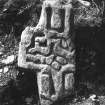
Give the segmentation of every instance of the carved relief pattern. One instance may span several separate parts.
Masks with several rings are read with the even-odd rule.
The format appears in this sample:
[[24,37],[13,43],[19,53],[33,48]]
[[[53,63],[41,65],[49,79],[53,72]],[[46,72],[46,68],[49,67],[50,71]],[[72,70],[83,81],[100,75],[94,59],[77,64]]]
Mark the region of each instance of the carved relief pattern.
[[41,104],[44,105],[49,105],[53,103],[55,101],[59,99],[69,95],[72,94],[74,85],[74,81],[75,63],[75,51],[74,44],[71,32],[70,17],[70,13],[72,10],[72,5],[70,4],[64,5],[59,2],[55,1],[44,1],[42,8],[41,16],[38,25],[35,27],[27,27],[22,33],[19,49],[18,65],[21,67],[28,69],[34,70],[37,74],[37,79],[39,95]]

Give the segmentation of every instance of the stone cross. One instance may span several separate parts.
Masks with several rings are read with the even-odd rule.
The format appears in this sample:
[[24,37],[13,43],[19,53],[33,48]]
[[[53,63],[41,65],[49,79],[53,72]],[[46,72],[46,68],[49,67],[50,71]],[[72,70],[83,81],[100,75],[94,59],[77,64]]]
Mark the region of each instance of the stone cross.
[[[39,94],[40,101],[41,105],[50,105],[56,101],[65,97],[72,94],[74,90],[74,86],[75,60],[75,48],[74,43],[73,24],[73,16],[71,16],[73,6],[72,5],[73,0],[45,0],[43,2],[41,14],[38,25],[35,27],[28,27],[22,32],[20,45],[19,46],[19,50],[18,63],[19,67],[26,68],[27,71],[29,69],[35,71],[37,74],[37,82]],[[81,0],[77,0],[78,2],[82,3],[86,2]],[[87,4],[85,3],[84,5],[89,5],[87,1]]]

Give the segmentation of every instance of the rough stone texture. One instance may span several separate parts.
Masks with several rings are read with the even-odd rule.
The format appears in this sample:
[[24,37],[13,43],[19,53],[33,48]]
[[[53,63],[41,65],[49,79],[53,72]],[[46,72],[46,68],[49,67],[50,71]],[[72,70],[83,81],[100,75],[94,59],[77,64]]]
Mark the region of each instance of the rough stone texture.
[[[37,74],[37,81],[41,105],[49,105],[58,100],[58,99],[62,99],[64,97],[72,94],[74,89],[74,85],[75,79],[74,80],[75,64],[75,56],[74,37],[72,31],[73,31],[73,27],[72,18],[71,14],[72,10],[72,0],[68,0],[65,2],[58,0],[45,0],[42,6],[42,10],[39,22],[37,26],[35,27],[27,27],[22,33],[21,37],[21,41],[19,47],[18,65],[23,68],[34,70]],[[87,6],[88,4],[85,3],[81,0],[76,0],[79,2]]]

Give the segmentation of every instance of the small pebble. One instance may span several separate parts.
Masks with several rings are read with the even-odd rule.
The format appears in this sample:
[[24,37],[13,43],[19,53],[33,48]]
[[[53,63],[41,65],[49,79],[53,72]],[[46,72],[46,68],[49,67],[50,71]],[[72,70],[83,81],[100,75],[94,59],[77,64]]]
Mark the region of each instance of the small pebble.
[[9,69],[8,67],[4,67],[4,73],[6,73],[10,70]]
[[9,56],[8,55],[7,59],[2,60],[1,63],[8,64],[13,63],[15,59],[15,56],[13,55]]
[[0,56],[3,55],[3,52],[0,52]]
[[93,101],[97,100],[96,99],[95,100],[96,96],[95,94],[91,95],[89,98]]
[[0,73],[4,70],[0,69]]

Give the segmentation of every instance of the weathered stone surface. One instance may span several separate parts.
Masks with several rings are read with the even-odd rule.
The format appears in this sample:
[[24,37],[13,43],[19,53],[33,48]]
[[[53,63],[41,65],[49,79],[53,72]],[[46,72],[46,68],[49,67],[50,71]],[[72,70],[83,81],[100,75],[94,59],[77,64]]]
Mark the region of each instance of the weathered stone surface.
[[58,56],[56,58],[56,62],[57,60],[60,64],[64,65],[67,64],[67,60],[65,58]]
[[47,64],[51,64],[54,58],[54,55],[49,55],[51,56],[46,57],[46,62]]
[[42,83],[41,87],[42,85],[41,89],[42,87],[41,94],[42,95],[44,95],[49,96],[50,92],[50,85],[49,81],[50,79],[48,75],[43,75],[41,78],[41,85]]
[[[37,75],[37,81],[39,93],[39,96],[41,105],[49,105],[61,98],[61,99],[66,96],[71,94],[73,91],[75,79],[74,80],[75,64],[75,50],[73,38],[72,38],[74,34],[71,31],[71,27],[73,31],[73,26],[71,23],[72,20],[71,15],[72,9],[73,7],[71,2],[73,2],[72,0],[68,0],[64,2],[63,0],[45,0],[42,6],[42,10],[38,25],[35,27],[28,27],[22,32],[21,41],[19,47],[18,65],[23,68],[30,69],[36,71]],[[88,2],[85,4],[83,0],[74,0],[81,3],[86,6],[89,6]]]
[[58,62],[54,61],[52,64],[52,67],[55,69],[59,70],[61,66],[60,65]]
[[71,74],[66,74],[65,77],[65,90],[69,90],[70,89],[71,90],[74,84],[74,77],[73,73],[69,73]]
[[59,9],[53,8],[51,20],[51,27],[53,28],[57,28],[57,29],[61,27],[62,26],[61,21],[60,14],[59,16],[60,12]]

